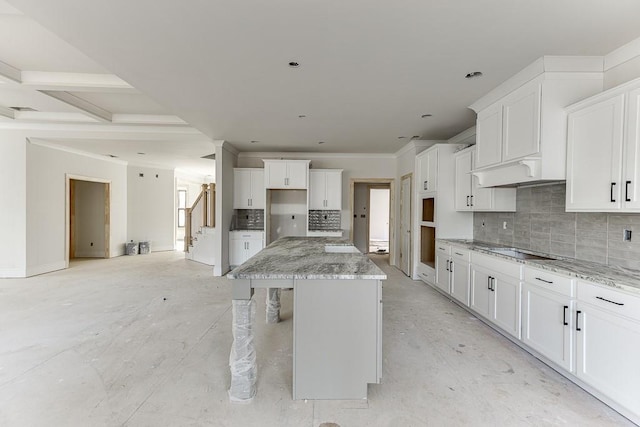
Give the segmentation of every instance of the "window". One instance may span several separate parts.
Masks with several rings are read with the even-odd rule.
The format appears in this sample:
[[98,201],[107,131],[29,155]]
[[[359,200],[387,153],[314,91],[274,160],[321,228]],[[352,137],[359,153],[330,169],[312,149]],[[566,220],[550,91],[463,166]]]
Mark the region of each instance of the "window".
[[178,227],[185,227],[186,210],[187,194],[187,190],[178,190]]

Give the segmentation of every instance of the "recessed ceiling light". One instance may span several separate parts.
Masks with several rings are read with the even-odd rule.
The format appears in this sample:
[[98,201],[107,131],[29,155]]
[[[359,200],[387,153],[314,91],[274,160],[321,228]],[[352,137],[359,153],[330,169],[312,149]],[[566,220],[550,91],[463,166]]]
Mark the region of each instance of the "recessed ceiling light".
[[408,137],[404,136],[399,136],[398,139],[405,139]]
[[421,118],[425,118],[432,117],[432,114],[425,114],[421,115]]
[[147,153],[141,152],[136,153],[139,155],[144,155]]
[[320,145],[325,143],[325,141],[319,141],[318,144],[320,144]]
[[420,136],[416,135],[415,135],[410,138],[412,139],[420,139]]
[[475,72],[471,72],[467,74],[466,74],[465,78],[468,79],[481,77],[483,74],[482,72],[478,71],[473,71]]
[[298,118],[305,118],[308,116],[304,115],[298,115]]
[[117,158],[118,156],[111,154],[107,154],[106,156],[113,158]]
[[253,144],[260,142],[257,140],[251,140],[250,143]]
[[293,62],[289,62],[288,65],[292,68],[297,68],[301,65],[298,62],[292,61]]

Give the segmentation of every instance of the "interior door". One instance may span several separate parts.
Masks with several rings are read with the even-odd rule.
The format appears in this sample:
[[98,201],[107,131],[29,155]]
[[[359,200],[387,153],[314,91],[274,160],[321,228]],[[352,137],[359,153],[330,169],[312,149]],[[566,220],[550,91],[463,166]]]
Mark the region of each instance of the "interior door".
[[412,176],[409,174],[402,177],[401,186],[401,239],[400,264],[401,270],[408,276],[410,276],[411,266],[411,180]]

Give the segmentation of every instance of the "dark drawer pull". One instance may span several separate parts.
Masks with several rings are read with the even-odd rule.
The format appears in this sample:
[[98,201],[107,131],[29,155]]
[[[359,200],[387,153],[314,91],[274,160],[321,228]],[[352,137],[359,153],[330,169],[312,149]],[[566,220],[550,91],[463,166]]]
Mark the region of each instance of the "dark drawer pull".
[[610,192],[610,201],[612,202],[616,202],[615,198],[614,197],[614,188],[616,184],[617,183],[613,182],[611,183]]
[[455,254],[459,256],[463,256],[463,254],[461,253],[455,252]]
[[567,326],[568,324],[566,317],[567,311],[569,307],[566,304],[563,308],[563,325]]
[[596,299],[597,299],[610,303],[620,306],[623,306],[624,304],[625,303],[621,303],[609,300],[602,297],[597,296]]
[[553,281],[550,281],[537,277],[535,279],[549,284],[553,284]]
[[576,310],[576,331],[581,331],[581,328],[579,326],[579,316],[581,313],[582,312],[578,310],[577,312]]
[[629,193],[629,186],[631,183],[631,181],[626,181],[625,184],[625,200],[626,202],[630,202],[631,200],[628,195]]

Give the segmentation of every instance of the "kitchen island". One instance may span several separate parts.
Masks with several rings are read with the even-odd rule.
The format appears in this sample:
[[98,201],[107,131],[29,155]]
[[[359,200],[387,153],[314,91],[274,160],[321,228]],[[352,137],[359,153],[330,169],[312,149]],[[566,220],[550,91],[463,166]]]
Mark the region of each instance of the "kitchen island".
[[315,237],[284,237],[274,242],[246,262],[229,273],[227,277],[232,280],[233,316],[233,341],[230,359],[231,377],[230,400],[245,401],[252,399],[255,394],[256,371],[253,338],[255,315],[254,288],[269,288],[268,297],[273,298],[273,289],[293,289],[293,399],[363,399],[367,397],[367,383],[380,383],[382,370],[382,282],[387,276],[375,264],[344,239]]

